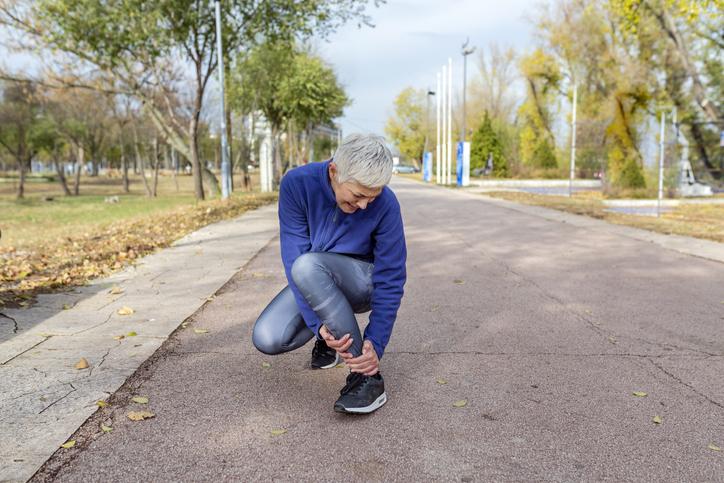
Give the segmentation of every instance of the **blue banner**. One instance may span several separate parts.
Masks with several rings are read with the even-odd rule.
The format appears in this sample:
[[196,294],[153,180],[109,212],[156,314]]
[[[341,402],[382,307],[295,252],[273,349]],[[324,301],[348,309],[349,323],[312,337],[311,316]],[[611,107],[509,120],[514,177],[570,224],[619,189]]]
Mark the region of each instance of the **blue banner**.
[[423,156],[423,180],[426,182],[430,182],[432,179],[432,152],[425,152]]

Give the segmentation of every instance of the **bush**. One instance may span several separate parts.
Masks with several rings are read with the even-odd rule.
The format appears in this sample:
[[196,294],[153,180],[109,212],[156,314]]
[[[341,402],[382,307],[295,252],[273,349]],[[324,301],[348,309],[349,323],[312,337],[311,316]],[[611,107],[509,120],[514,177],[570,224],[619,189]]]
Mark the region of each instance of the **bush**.
[[533,153],[532,162],[533,167],[547,169],[558,167],[557,159],[554,151],[548,139],[544,139],[538,143]]

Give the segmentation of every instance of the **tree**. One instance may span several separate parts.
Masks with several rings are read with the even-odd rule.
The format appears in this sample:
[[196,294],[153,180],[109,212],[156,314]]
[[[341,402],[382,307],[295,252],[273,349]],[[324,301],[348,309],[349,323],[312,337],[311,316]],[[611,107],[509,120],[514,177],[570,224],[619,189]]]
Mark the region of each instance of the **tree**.
[[38,120],[40,106],[37,95],[37,86],[29,83],[6,83],[3,87],[3,102],[0,108],[0,145],[12,155],[16,162],[19,172],[19,181],[16,195],[18,199],[24,198],[24,187],[26,174],[30,169],[30,164],[37,151],[30,133]]
[[466,125],[471,131],[475,131],[479,124],[484,118],[485,112],[494,121],[508,124],[512,123],[517,101],[514,94],[515,82],[518,76],[515,65],[516,55],[512,48],[503,49],[495,44],[490,44],[487,49],[481,49],[478,55],[477,64],[478,70],[477,75],[468,81],[468,89],[466,103]]
[[494,129],[490,118],[487,111],[485,111],[483,121],[473,135],[471,144],[470,163],[470,168],[472,169],[485,167],[490,156],[493,162],[493,175],[499,177],[504,177],[508,175],[508,164],[503,154],[503,148],[498,134]]
[[400,92],[394,102],[394,112],[388,119],[384,131],[405,158],[413,160],[422,160],[425,138],[426,90],[407,87]]
[[[132,96],[141,102],[157,128],[174,148],[192,162],[196,198],[203,199],[202,169],[198,151],[199,126],[206,89],[218,62],[213,8],[205,0],[162,0],[151,2],[143,0],[106,1],[96,0],[40,0],[36,2],[17,0],[0,5],[0,22],[23,35],[20,47],[27,51],[57,52],[53,59],[56,75],[56,81],[63,85],[74,85]],[[285,0],[270,0],[263,2],[247,0],[224,1],[223,28],[224,44],[230,53],[255,44],[261,38],[289,38],[314,34],[323,37],[353,17],[369,25],[369,18],[364,14],[365,0],[324,0],[300,2]],[[187,66],[191,67],[192,74],[191,91],[184,109],[180,110],[172,98],[187,90],[188,83],[184,73]],[[98,73],[89,79],[88,72],[92,70]],[[75,75],[69,79],[68,72]]]
[[532,167],[548,169],[557,166],[553,149],[555,145],[553,132],[551,127],[552,121],[550,111],[554,92],[558,88],[561,78],[560,72],[557,64],[552,57],[541,49],[537,49],[532,53],[522,58],[520,67],[525,79],[527,95],[525,100],[518,110],[519,119],[521,123],[520,140],[520,155],[523,163]]
[[339,82],[333,69],[324,63],[321,58],[304,51],[300,51],[295,54],[294,65],[290,76],[283,80],[280,87],[280,101],[287,107],[288,139],[296,140],[295,131],[303,131],[304,137],[304,149],[296,156],[306,158],[309,153],[313,130],[315,126],[331,123],[333,119],[342,115],[344,107],[351,102]]
[[281,132],[286,127],[288,141],[296,138],[295,132],[305,130],[308,140],[313,126],[327,123],[342,114],[344,106],[349,102],[332,69],[324,64],[322,59],[301,50],[293,44],[278,41],[264,43],[251,50],[239,60],[234,74],[236,81],[230,95],[233,107],[244,114],[261,111],[270,126],[272,138],[272,155],[274,163],[274,182],[278,184],[282,173],[282,155],[280,141]]

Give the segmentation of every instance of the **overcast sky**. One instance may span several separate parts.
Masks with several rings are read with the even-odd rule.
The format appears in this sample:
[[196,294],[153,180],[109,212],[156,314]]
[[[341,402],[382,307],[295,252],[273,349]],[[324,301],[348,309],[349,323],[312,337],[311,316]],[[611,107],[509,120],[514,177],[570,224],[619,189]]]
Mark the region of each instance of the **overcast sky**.
[[[334,34],[329,40],[318,44],[318,51],[335,69],[348,94],[353,100],[353,104],[345,110],[345,116],[340,120],[345,134],[353,132],[370,132],[383,134],[385,121],[391,111],[394,98],[406,85],[418,88],[435,87],[436,73],[450,56],[453,60],[454,89],[462,90],[462,69],[461,44],[470,36],[470,44],[480,49],[494,42],[503,47],[511,46],[520,52],[532,46],[532,25],[523,17],[532,13],[543,0],[389,0],[387,4],[368,9],[376,27],[359,29],[354,25],[349,25]],[[468,77],[476,70],[474,55],[468,58]]]

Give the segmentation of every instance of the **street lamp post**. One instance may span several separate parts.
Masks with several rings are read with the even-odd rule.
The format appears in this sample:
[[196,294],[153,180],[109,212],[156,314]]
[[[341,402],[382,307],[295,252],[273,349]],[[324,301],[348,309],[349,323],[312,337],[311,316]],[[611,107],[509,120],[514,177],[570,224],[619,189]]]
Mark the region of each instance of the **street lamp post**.
[[221,118],[221,157],[222,199],[226,199],[230,196],[231,190],[231,180],[229,148],[227,137],[227,131],[225,110],[224,77],[223,51],[221,21],[221,13],[220,0],[214,0],[215,8],[217,47],[217,52],[220,90]]
[[435,92],[429,89],[428,87],[426,95],[426,105],[425,128],[425,135],[424,142],[423,157],[425,152],[426,153],[428,149],[429,135],[429,120],[430,100],[430,96],[434,96]]
[[468,37],[465,42],[462,46],[462,55],[464,60],[463,79],[463,90],[462,113],[462,118],[461,141],[465,142],[466,134],[465,129],[466,131],[466,74],[467,56],[471,54],[475,51],[475,47],[468,47],[469,39]]

